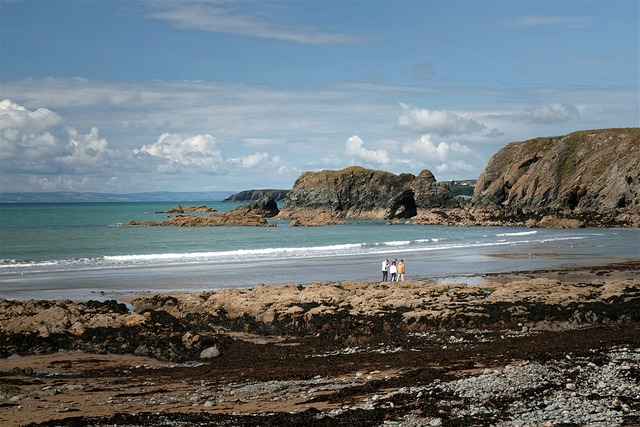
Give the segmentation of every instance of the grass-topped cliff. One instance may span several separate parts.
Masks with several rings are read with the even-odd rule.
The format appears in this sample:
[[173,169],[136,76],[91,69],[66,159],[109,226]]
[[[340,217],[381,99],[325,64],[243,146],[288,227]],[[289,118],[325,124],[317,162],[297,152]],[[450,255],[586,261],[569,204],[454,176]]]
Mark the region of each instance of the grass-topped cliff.
[[474,195],[474,205],[479,206],[498,205],[505,209],[554,213],[568,213],[609,212],[620,210],[640,211],[640,128],[581,131],[558,137],[539,138],[508,144],[492,158],[479,178]]
[[297,179],[293,188],[288,194],[279,216],[283,218],[296,219],[303,217],[326,215],[333,218],[385,219],[410,218],[416,215],[418,209],[424,209],[456,203],[447,185],[443,183],[438,183],[430,171],[424,170],[417,176],[407,173],[397,175],[389,172],[369,169],[357,166],[353,166],[340,170],[328,170],[316,172],[305,172]]

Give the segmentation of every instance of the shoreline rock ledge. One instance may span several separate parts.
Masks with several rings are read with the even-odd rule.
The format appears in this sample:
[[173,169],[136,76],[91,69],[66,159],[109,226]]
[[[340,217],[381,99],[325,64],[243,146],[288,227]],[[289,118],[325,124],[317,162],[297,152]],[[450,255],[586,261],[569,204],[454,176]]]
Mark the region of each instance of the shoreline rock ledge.
[[[190,207],[185,207],[179,206],[163,213],[179,213],[163,221],[127,221],[122,224],[124,226],[176,226],[183,227],[206,226],[248,226],[275,227],[275,224],[267,222],[267,218],[275,217],[279,211],[277,204],[270,196],[265,196],[259,200],[250,203],[246,205],[240,206],[228,212],[219,212],[206,206]],[[197,215],[204,212],[207,215]],[[189,215],[194,212],[196,215]]]

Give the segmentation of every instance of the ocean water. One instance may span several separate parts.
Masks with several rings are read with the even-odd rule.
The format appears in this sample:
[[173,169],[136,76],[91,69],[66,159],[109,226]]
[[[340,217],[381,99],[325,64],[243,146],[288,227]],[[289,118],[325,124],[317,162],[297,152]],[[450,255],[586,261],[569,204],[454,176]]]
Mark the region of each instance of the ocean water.
[[640,256],[640,229],[592,229],[560,230],[495,227],[449,227],[399,224],[390,226],[383,221],[352,221],[348,224],[320,227],[288,227],[286,221],[273,219],[274,227],[127,227],[120,225],[127,220],[162,220],[169,215],[158,213],[179,205],[206,205],[220,211],[229,211],[239,205],[214,201],[198,202],[121,203],[0,204],[0,297],[22,299],[110,299],[125,295],[153,292],[177,292],[212,290],[229,287],[250,287],[256,284],[334,282],[347,280],[376,281],[380,279],[381,261],[386,258],[404,259],[407,267],[407,278],[431,278],[435,281],[478,276],[485,273],[559,266],[615,262]]

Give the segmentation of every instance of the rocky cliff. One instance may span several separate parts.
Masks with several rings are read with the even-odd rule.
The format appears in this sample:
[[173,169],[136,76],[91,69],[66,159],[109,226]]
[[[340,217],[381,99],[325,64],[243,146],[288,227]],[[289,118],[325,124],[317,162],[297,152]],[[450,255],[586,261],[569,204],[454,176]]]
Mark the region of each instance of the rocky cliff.
[[256,214],[263,217],[267,218],[271,218],[277,216],[279,209],[275,200],[269,195],[265,195],[260,199],[238,207],[231,211],[231,213],[238,215]]
[[462,206],[460,199],[454,197],[446,183],[438,183],[430,171],[424,170],[417,176],[410,174],[397,175],[387,172],[354,167],[336,171],[306,172],[300,176],[289,193],[278,217],[297,220],[296,225],[308,225],[307,220],[326,223],[327,218],[334,224],[342,218],[363,219],[408,219],[421,224],[472,225],[511,225],[516,226],[570,228],[589,226],[640,226],[640,128],[581,131],[558,137],[546,137],[508,144],[493,156],[479,178],[471,201]]
[[416,215],[418,209],[434,207],[455,206],[457,202],[446,184],[438,183],[430,171],[424,170],[417,176],[407,173],[396,175],[389,172],[367,169],[355,166],[337,171],[304,172],[296,181],[293,188],[288,194],[279,215],[280,218],[299,219],[306,216],[328,215],[333,218],[384,219],[410,218]]
[[623,223],[627,220],[632,222],[640,213],[640,128],[580,131],[559,137],[538,138],[509,144],[493,156],[478,180],[471,204],[473,209],[497,209],[508,215],[534,216],[555,215],[566,218],[610,216],[618,219]]

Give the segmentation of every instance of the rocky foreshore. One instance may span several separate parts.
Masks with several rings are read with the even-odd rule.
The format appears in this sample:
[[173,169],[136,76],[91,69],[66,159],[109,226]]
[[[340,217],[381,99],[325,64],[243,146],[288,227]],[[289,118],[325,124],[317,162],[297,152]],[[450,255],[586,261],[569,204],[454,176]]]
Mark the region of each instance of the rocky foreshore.
[[318,283],[306,286],[290,284],[177,295],[142,295],[125,302],[20,301],[0,300],[0,423],[4,426],[279,425],[443,426],[611,426],[638,425],[640,418],[640,260],[617,264],[488,275],[480,285],[468,286],[463,281],[437,284],[428,279],[395,283]]
[[406,222],[423,225],[472,226],[494,226],[540,228],[570,228],[603,227],[613,228],[617,227],[628,228],[640,228],[640,211],[629,209],[600,213],[591,211],[585,212],[563,212],[547,213],[531,211],[508,211],[498,208],[480,208],[467,206],[463,208],[436,209],[424,210]]

